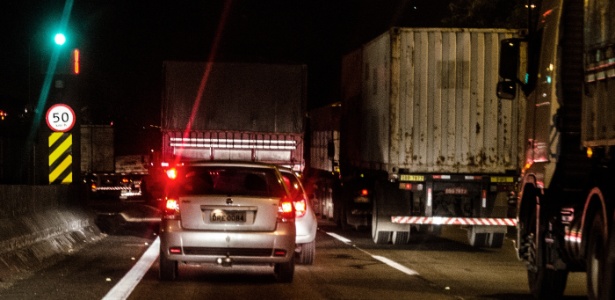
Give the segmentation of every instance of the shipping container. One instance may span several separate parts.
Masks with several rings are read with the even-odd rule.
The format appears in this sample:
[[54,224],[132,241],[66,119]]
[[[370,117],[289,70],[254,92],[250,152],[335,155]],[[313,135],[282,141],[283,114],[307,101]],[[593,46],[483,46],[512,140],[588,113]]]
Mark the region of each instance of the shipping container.
[[402,169],[423,173],[501,173],[518,169],[523,146],[520,142],[521,120],[519,110],[519,102],[501,101],[497,98],[495,87],[498,80],[498,52],[500,40],[514,36],[515,32],[510,30],[488,29],[431,29],[397,28],[380,35],[344,60],[346,72],[357,76],[348,84],[356,87],[356,81],[362,82],[360,91],[351,92],[362,97],[344,97],[343,109],[347,116],[360,115],[360,130],[346,130],[348,143],[360,147],[358,151],[344,152],[348,161],[356,166],[378,169],[393,174]]
[[[495,93],[498,79],[498,54],[501,40],[517,35],[517,31],[501,29],[414,28],[393,28],[343,56],[341,70],[341,97],[339,145],[339,180],[330,186],[319,186],[320,190],[328,190],[333,200],[333,220],[344,226],[371,227],[374,243],[408,243],[411,231],[417,230],[438,233],[443,225],[467,225],[469,244],[480,247],[501,247],[508,226],[514,226],[514,220],[509,217],[508,194],[514,187],[514,181],[522,164],[521,159],[524,117],[519,113],[524,101],[501,101]],[[332,182],[314,180],[321,185]],[[309,111],[312,118],[319,111]]]

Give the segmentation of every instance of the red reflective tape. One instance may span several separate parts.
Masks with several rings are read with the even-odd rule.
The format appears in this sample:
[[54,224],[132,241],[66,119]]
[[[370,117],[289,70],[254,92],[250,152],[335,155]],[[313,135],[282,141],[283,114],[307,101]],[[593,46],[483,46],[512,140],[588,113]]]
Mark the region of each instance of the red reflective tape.
[[490,226],[516,226],[517,222],[515,218],[469,218],[447,217],[428,217],[406,216],[392,216],[391,219],[392,223],[403,224],[428,225],[434,224],[437,225],[467,225]]

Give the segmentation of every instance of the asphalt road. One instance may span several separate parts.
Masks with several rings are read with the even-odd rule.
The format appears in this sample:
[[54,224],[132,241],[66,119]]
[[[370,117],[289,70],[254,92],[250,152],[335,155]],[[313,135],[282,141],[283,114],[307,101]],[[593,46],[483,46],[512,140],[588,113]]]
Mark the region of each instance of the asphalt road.
[[[341,230],[324,221],[320,225],[317,240],[316,260],[312,266],[297,265],[293,284],[284,284],[275,282],[272,267],[258,267],[236,266],[229,268],[214,266],[180,266],[180,278],[173,282],[160,282],[157,277],[158,265],[156,260],[136,279],[132,279],[134,286],[127,295],[128,299],[354,299],[464,299],[530,299],[524,267],[515,257],[511,241],[507,239],[502,249],[475,249],[465,243],[465,231],[458,228],[445,228],[440,237],[424,235],[414,235],[408,246],[373,245],[368,231]],[[52,266],[13,283],[10,287],[0,291],[0,299],[103,299],[140,260],[142,256],[155,241],[157,236],[152,227],[141,224],[123,224],[98,243],[71,255]],[[584,274],[575,273],[570,276],[565,299],[585,299]]]

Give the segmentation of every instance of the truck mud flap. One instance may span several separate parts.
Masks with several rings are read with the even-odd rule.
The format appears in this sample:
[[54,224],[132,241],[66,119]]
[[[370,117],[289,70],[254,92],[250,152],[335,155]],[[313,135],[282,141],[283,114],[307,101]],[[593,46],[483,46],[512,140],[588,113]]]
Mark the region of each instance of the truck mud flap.
[[380,182],[376,182],[374,190],[374,199],[372,217],[372,237],[375,244],[385,244],[391,242],[394,244],[405,244],[409,242],[410,236],[410,225],[404,224],[394,224],[391,220],[391,213],[394,211],[398,211],[394,204],[396,195],[395,190],[388,184]]

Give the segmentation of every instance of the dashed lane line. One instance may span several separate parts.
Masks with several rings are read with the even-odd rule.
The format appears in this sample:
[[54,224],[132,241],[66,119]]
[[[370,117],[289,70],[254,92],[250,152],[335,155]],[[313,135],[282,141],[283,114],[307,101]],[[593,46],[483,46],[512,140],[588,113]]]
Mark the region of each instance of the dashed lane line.
[[360,248],[353,244],[351,240],[337,234],[329,232],[326,232],[327,234],[340,241],[347,244],[352,246],[357,249],[365,253],[375,259],[387,265],[404,273],[408,275],[413,276],[419,275],[419,273],[396,262],[388,258],[382,256],[374,255],[365,250]]
[[139,260],[127,274],[108,292],[106,296],[101,299],[106,300],[123,300],[128,298],[128,297],[141,280],[145,274],[151,267],[154,261],[158,258],[160,241],[158,236],[142,256]]

